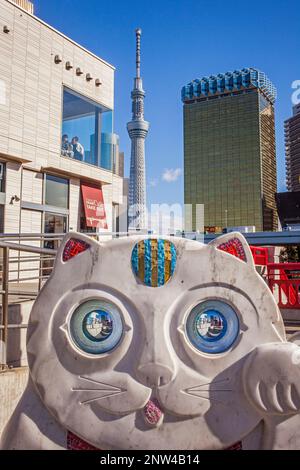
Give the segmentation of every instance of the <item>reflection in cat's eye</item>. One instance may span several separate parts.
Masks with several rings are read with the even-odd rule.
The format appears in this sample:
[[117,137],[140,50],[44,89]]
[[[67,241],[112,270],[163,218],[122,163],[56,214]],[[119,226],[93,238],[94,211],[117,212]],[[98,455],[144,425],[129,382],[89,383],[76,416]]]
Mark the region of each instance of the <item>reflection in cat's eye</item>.
[[109,313],[102,310],[96,310],[87,314],[84,319],[83,324],[83,331],[86,336],[90,339],[94,341],[103,341],[109,337],[112,333],[113,329],[113,323],[111,315]]
[[114,304],[108,301],[99,299],[94,299],[80,304],[73,313],[70,319],[69,330],[71,339],[80,350],[86,353],[100,355],[113,350],[119,343],[123,334],[123,324],[120,311]]
[[201,302],[192,309],[186,320],[186,334],[188,339],[197,350],[205,353],[216,354],[225,352],[233,345],[239,333],[239,320],[234,308],[225,301],[218,299],[212,299]]
[[199,335],[205,339],[210,341],[219,340],[226,332],[227,327],[227,323],[225,317],[219,312],[215,310],[208,310],[203,313],[199,314],[195,319],[195,326],[197,331]]

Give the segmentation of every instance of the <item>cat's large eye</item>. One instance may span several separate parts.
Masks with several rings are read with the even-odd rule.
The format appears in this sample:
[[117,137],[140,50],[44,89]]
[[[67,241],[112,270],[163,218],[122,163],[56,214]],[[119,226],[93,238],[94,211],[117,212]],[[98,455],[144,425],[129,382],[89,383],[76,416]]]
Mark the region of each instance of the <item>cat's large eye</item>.
[[215,354],[224,352],[230,348],[236,339],[240,330],[239,325],[239,320],[237,315],[233,308],[228,304],[220,300],[207,300],[197,305],[190,313],[186,322],[186,334],[192,345],[202,352],[207,353]]
[[97,355],[109,352],[117,346],[121,339],[123,331],[123,325],[119,309],[111,303],[103,300],[90,300],[80,305],[74,312],[70,320],[69,330],[74,343],[84,352]]

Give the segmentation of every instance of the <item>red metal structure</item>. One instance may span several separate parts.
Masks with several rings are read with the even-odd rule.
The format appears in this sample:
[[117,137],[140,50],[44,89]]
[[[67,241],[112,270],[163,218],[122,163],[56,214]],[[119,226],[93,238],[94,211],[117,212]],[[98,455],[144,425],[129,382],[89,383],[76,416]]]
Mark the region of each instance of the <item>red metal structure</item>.
[[[268,284],[278,304],[279,308],[288,309],[300,309],[300,263],[269,263],[269,251],[267,247],[262,247],[250,246],[255,265],[261,267],[265,267],[259,271]],[[224,250],[236,256],[238,256],[235,253],[225,247]]]
[[268,280],[269,286],[278,303],[279,308],[292,309],[300,309],[300,263],[271,263],[267,265]]
[[267,266],[268,264],[268,248],[264,247],[262,247],[250,246],[251,251],[253,256],[255,265],[263,266]]
[[269,263],[269,255],[267,247],[256,247],[252,246],[250,247],[254,260],[256,266],[266,266],[266,279],[271,290],[278,304],[279,308],[292,309],[300,309],[300,263]]

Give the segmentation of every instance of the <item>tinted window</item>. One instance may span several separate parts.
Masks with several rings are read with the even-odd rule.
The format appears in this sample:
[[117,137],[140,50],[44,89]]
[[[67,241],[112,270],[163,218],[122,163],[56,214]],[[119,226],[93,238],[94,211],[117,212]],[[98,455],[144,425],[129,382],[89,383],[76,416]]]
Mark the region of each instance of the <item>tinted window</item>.
[[64,89],[63,96],[63,119],[61,149],[61,156],[68,157],[83,162],[111,170],[112,166],[112,158],[114,141],[113,126],[113,116],[112,111],[107,109],[88,99],[68,89]]
[[0,163],[0,192],[5,192],[4,180],[5,172],[5,168],[4,163]]
[[46,179],[45,184],[46,184],[45,195],[45,205],[49,205],[68,209],[68,202],[69,196],[68,198],[69,188],[69,181],[70,180],[51,175],[46,175]]

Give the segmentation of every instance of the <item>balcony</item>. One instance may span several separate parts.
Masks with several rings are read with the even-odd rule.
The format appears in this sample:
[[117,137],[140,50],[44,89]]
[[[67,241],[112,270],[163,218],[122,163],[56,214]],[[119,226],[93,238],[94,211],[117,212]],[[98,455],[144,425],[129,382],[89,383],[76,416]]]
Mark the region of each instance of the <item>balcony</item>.
[[76,93],[69,89],[64,88],[63,95],[63,114],[62,129],[61,156],[111,171],[115,154],[118,150],[118,137],[113,132],[113,112],[83,96]]

